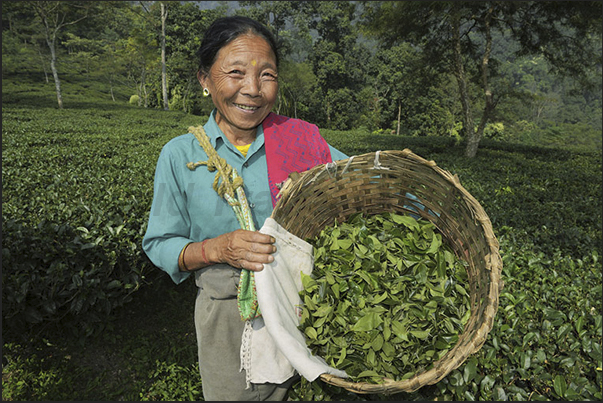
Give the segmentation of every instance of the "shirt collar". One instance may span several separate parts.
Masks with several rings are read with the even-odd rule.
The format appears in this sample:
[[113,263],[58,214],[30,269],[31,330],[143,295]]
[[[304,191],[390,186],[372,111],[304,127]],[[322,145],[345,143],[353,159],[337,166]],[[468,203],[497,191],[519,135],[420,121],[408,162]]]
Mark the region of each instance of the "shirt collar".
[[[211,113],[207,122],[204,126],[206,132],[213,147],[216,148],[217,144],[217,140],[220,139],[225,144],[234,149],[234,147],[226,137],[222,131],[219,127],[215,119],[216,109],[214,108]],[[263,126],[264,125],[260,124],[257,129],[256,134],[256,138],[248,150],[247,159],[252,155],[264,145],[264,135]]]
[[211,113],[207,122],[204,126],[205,131],[209,138],[211,144],[215,149],[216,145],[217,139],[220,138],[225,142],[227,142],[225,137],[223,133],[217,124],[215,118],[216,108]]

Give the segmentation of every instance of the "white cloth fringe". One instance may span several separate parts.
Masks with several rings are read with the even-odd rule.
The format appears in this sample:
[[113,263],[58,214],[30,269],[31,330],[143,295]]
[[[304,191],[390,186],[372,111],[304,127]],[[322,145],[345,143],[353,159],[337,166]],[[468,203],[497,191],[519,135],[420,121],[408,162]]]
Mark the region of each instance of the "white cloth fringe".
[[240,351],[241,363],[240,371],[246,370],[246,379],[247,389],[249,389],[251,385],[251,353],[250,351],[252,331],[252,325],[251,320],[247,320],[243,331],[241,347]]

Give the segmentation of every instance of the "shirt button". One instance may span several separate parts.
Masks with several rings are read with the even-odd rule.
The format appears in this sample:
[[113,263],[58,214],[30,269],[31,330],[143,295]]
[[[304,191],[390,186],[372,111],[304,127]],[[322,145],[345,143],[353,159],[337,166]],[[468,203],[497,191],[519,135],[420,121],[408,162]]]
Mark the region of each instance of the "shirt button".
[[248,162],[244,162],[246,163],[243,163],[243,167],[246,168],[248,167]]
[[255,204],[254,203],[250,203],[249,206],[250,208],[254,208],[255,206]]

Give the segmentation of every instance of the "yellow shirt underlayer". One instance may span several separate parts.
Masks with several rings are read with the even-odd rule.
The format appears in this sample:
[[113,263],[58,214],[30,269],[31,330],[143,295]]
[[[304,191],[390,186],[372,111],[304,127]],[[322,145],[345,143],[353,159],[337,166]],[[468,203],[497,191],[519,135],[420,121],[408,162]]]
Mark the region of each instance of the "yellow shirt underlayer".
[[251,143],[246,145],[240,146],[235,145],[235,146],[241,153],[245,158],[247,154],[250,147]]

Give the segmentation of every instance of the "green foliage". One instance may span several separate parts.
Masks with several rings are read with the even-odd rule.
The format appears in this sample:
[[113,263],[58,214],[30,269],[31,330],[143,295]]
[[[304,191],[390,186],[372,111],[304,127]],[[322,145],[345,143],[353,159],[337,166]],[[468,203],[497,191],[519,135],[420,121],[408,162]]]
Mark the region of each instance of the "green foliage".
[[[583,88],[601,88],[600,70],[601,46],[601,6],[592,2],[575,3],[565,2],[471,2],[467,1],[445,2],[365,2],[366,10],[363,14],[366,32],[383,42],[388,52],[396,45],[410,43],[421,50],[422,64],[454,76],[458,82],[458,93],[462,111],[454,120],[463,122],[464,137],[468,140],[467,156],[472,157],[482,136],[482,127],[498,113],[497,106],[515,98],[530,100],[535,112],[531,118],[539,120],[544,109],[549,109],[559,94],[548,84],[558,85],[560,76],[572,77],[572,81]],[[600,102],[585,102],[597,109],[591,116],[600,116]],[[476,133],[473,122],[482,119],[482,124]],[[425,96],[425,90],[414,92],[415,97]],[[531,63],[538,64],[540,71],[532,69]],[[554,118],[558,122],[565,120],[558,115]],[[535,63],[538,57],[547,63]]]
[[599,152],[574,152],[564,149],[527,146],[484,139],[480,152],[472,159],[462,158],[463,144],[456,145],[454,138],[433,137],[428,138],[365,134],[323,130],[323,134],[329,143],[350,155],[380,150],[400,150],[408,148],[425,158],[436,161],[439,166],[458,175],[463,185],[482,205],[490,217],[495,228],[509,227],[528,230],[535,244],[546,253],[552,253],[558,249],[567,254],[580,258],[595,248],[600,250],[602,242],[601,233],[602,209],[601,156]]
[[279,70],[279,97],[275,109],[277,113],[283,115],[310,121],[312,120],[309,111],[312,104],[311,100],[312,96],[312,89],[316,84],[316,78],[308,62],[298,63],[287,61],[282,61]]
[[[131,300],[131,294],[145,282],[146,273],[152,266],[141,248],[141,238],[145,231],[152,192],[154,165],[161,146],[168,139],[187,130],[180,114],[149,115],[136,108],[112,108],[96,109],[70,109],[58,111],[52,109],[19,107],[3,108],[2,157],[3,293],[2,299],[4,327],[15,332],[26,331],[31,325],[69,325],[71,331],[82,336],[101,331],[113,309]],[[190,116],[189,122],[201,123]]]
[[303,290],[299,293],[304,305],[299,328],[307,337],[307,344],[313,354],[320,356],[331,366],[343,370],[355,381],[381,383],[384,377],[397,381],[410,378],[416,373],[431,368],[433,362],[441,358],[453,347],[470,316],[470,298],[466,288],[468,284],[464,262],[457,258],[431,222],[391,213],[384,213],[366,217],[361,214],[353,215],[345,222],[324,228],[319,235],[309,240],[314,248],[314,268],[311,276],[302,274]]
[[[64,80],[66,109],[57,111],[53,83],[45,83],[43,71],[25,69],[3,76],[2,174],[3,222],[3,400],[82,400],[199,399],[200,385],[196,379],[196,348],[192,315],[195,292],[194,281],[177,286],[145,261],[139,245],[152,196],[152,178],[156,159],[163,144],[192,125],[204,124],[205,119],[174,111],[161,111],[127,105],[132,91],[117,86],[115,103],[103,82],[71,76]],[[291,400],[601,400],[601,280],[602,164],[600,150],[588,151],[510,143],[484,139],[475,159],[463,158],[463,147],[450,137],[408,137],[357,131],[321,130],[330,144],[351,155],[380,150],[408,148],[454,174],[487,211],[502,249],[504,286],[492,330],[483,347],[443,380],[414,392],[389,396],[357,395],[318,380],[300,388],[294,387]],[[64,298],[55,316],[44,310],[59,281],[88,312],[78,316]],[[6,314],[32,306],[48,321],[33,326]],[[86,335],[86,329],[101,329],[105,330],[83,340],[73,336],[71,328]],[[92,313],[103,320],[83,325]],[[34,287],[37,295],[19,287],[19,283]],[[73,281],[84,269],[81,288]],[[122,284],[113,289],[107,286],[116,279]],[[21,295],[28,295],[17,306],[13,303]],[[58,279],[50,278],[46,272],[53,270]],[[111,303],[111,314],[102,310]]]
[[601,130],[594,129],[592,126],[582,123],[555,123],[550,120],[541,125],[530,124],[525,121],[520,121],[508,129],[509,134],[504,134],[503,139],[526,145],[552,147],[563,149],[584,150],[591,148],[602,150],[602,143]]
[[145,392],[140,392],[140,401],[196,401],[203,400],[201,385],[201,381],[197,363],[186,367],[182,367],[176,363],[169,363],[156,361],[157,368],[148,376],[152,379],[152,383]]
[[496,122],[498,123],[488,123],[485,128],[484,131],[484,136],[487,138],[505,139],[505,131],[504,124],[500,122]]
[[[215,18],[231,13],[251,16],[266,24],[277,37],[281,53],[280,90],[275,112],[311,121],[324,129],[397,132],[399,126],[401,135],[459,137],[465,132],[456,79],[450,71],[451,61],[446,18],[452,4],[458,4],[467,20],[462,49],[469,83],[469,101],[473,106],[472,119],[480,121],[483,110],[482,76],[478,72],[483,51],[484,16],[489,3],[461,2],[358,2],[341,1],[319,2],[271,1],[266,2],[239,2],[230,9],[224,2],[210,8],[193,2],[167,2],[166,45],[169,108],[201,116],[208,115],[213,107],[210,99],[202,97],[195,73],[198,66],[196,53],[204,31]],[[488,64],[490,89],[496,100],[496,110],[487,119],[505,124],[504,140],[549,146],[601,147],[601,74],[590,62],[600,60],[600,9],[588,2],[576,6],[572,3],[520,2],[521,5],[494,3],[493,52]],[[140,106],[163,109],[161,75],[160,4],[132,2],[55,2],[46,4],[30,2],[7,2],[3,7],[3,73],[34,71],[41,83],[53,81],[50,65],[50,53],[41,21],[33,6],[42,6],[47,11],[56,5],[71,24],[60,26],[56,40],[57,69],[60,80],[82,78],[118,101],[136,93]],[[513,126],[521,120],[538,126],[538,131],[529,134]],[[77,102],[68,88],[62,88],[63,103]],[[558,67],[566,78],[550,73],[551,67]],[[44,101],[56,106],[56,98]],[[558,17],[559,24],[548,24]],[[86,18],[79,20],[87,9]]]
[[[510,386],[512,381],[513,388],[503,386],[507,395],[514,395],[516,399],[528,398],[526,388],[532,388],[544,397],[557,400],[597,400],[601,398],[601,266],[600,255],[595,251],[581,259],[572,259],[558,252],[548,255],[533,250],[530,244],[515,245],[508,236],[501,236],[501,245],[505,286],[500,298],[500,306],[490,338],[477,357],[488,372],[500,373],[502,383]],[[570,387],[559,388],[564,382]],[[488,360],[491,355],[494,359]]]
[[503,261],[502,279],[505,285],[500,297],[499,308],[488,338],[482,348],[436,385],[423,387],[416,392],[391,395],[357,395],[319,381],[309,383],[302,380],[293,386],[293,400],[338,400],[342,401],[361,400],[457,400],[601,400],[602,368],[601,340],[602,334],[601,295],[601,256],[596,252],[579,260],[561,254],[545,255],[528,242],[517,242],[517,234],[509,228],[504,236],[499,236]]
[[[41,357],[36,353],[29,356],[19,355],[22,346],[12,343],[3,343],[2,401],[6,401],[23,400],[23,399],[44,401],[53,400],[70,400],[71,384],[73,377],[67,369],[68,365],[65,359],[57,361],[51,358]],[[55,361],[49,365],[49,361]],[[7,362],[3,363],[6,358]]]
[[86,401],[193,400],[202,400],[196,352],[195,331],[192,319],[196,286],[192,281],[177,286],[165,275],[156,278],[152,286],[143,288],[133,295],[133,301],[127,306],[116,309],[111,318],[112,326],[100,335],[87,338],[85,345],[74,343],[73,337],[61,330],[48,334],[43,338],[36,337],[29,339],[22,337],[20,342],[8,342],[4,336],[3,353],[3,400],[35,401],[40,400]]

